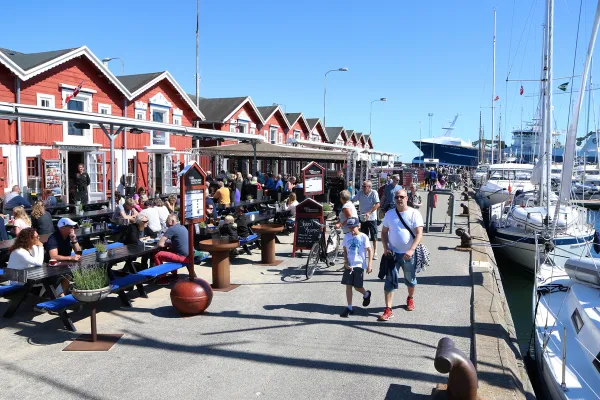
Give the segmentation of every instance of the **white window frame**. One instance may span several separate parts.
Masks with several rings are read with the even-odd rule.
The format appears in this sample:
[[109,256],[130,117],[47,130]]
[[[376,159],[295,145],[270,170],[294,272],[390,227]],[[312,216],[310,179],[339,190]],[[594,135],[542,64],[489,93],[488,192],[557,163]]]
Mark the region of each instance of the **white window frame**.
[[250,134],[255,135],[256,133],[256,129],[255,127],[251,127],[250,130]]
[[[169,108],[164,106],[158,106],[150,105],[150,120],[153,121],[153,115],[155,111],[163,113],[164,117],[162,123],[168,124],[170,123],[169,114]],[[165,132],[165,145],[154,145],[154,132],[151,133],[150,138],[150,147],[169,147],[170,139],[169,132]]]
[[[63,142],[75,145],[89,145],[93,143],[93,129],[82,129],[83,136],[72,135],[68,135],[68,122],[64,121],[63,124]],[[83,112],[92,112],[93,98],[93,94],[90,92],[84,92],[83,90],[70,100],[74,100],[83,102]],[[67,105],[65,102],[66,98],[72,94],[73,90],[72,88],[63,86],[61,90],[62,100],[62,109],[68,110]]]
[[182,124],[181,120],[181,116],[175,116],[174,114],[173,119],[173,125],[180,125]]
[[269,143],[274,144],[278,143],[277,142],[278,134],[277,136],[278,131],[276,127],[271,127],[269,131]]
[[[112,115],[112,106],[107,104],[98,103],[98,113],[107,115]],[[103,113],[103,111],[107,111],[105,112]]]
[[[144,111],[136,110],[135,115],[136,119],[141,120],[146,120],[146,111]],[[140,117],[141,115],[141,119]]]
[[301,139],[301,130],[294,130],[294,139],[299,140]]
[[269,132],[268,130],[264,130],[263,134],[264,132],[265,143],[269,143]]
[[229,124],[230,126],[229,132],[231,133],[235,133],[236,129],[235,123],[230,122]]
[[283,142],[284,144],[283,133],[281,132],[279,132],[278,137],[278,143],[282,144]]
[[37,93],[36,95],[37,99],[37,106],[42,107],[43,107],[42,102],[43,100],[48,101],[49,105],[48,107],[51,108],[55,108],[55,96],[41,93]]
[[248,133],[249,127],[249,122],[244,120],[237,120],[237,130],[235,130],[239,133]]

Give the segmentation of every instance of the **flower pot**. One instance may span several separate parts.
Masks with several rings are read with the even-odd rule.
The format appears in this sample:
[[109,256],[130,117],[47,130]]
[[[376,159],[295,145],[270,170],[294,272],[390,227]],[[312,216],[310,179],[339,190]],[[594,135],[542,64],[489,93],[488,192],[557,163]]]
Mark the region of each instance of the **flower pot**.
[[89,234],[91,231],[91,227],[82,227],[82,233],[85,234]]
[[103,260],[108,258],[108,252],[97,252],[96,255],[97,260]]
[[109,285],[103,288],[88,290],[71,289],[71,293],[75,299],[81,302],[96,302],[101,300],[108,296],[108,295],[112,290],[112,285]]

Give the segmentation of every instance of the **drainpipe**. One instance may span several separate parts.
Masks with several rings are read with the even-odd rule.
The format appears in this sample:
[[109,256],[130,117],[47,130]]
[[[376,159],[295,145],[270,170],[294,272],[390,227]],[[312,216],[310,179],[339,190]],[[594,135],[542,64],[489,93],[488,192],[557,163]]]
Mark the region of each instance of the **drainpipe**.
[[[127,133],[125,128],[122,133],[124,138],[123,143],[122,167],[122,176],[124,177],[123,194],[124,196],[126,192],[126,178],[128,161],[127,158]],[[123,110],[123,116],[127,118],[127,106],[128,106],[126,97],[123,100],[124,107]]]
[[[23,187],[22,182],[22,177],[21,172],[25,169],[22,166],[22,154],[21,121],[21,117],[17,117],[17,127],[16,125],[17,133],[17,142],[16,161],[17,181],[18,186],[21,188]],[[15,76],[15,92],[16,98],[15,100],[17,104],[20,104],[20,98],[21,82],[19,78]]]

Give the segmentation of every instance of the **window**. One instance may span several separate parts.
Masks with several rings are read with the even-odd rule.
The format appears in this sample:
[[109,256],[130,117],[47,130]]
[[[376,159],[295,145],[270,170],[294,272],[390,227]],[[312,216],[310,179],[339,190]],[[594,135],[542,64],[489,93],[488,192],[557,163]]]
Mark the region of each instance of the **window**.
[[584,323],[579,313],[578,309],[575,309],[575,310],[571,316],[571,319],[575,328],[576,332],[579,333],[583,327]]
[[277,129],[275,128],[271,128],[270,131],[270,143],[272,144],[276,144],[277,140]]
[[49,95],[37,93],[37,105],[41,107],[52,108],[56,107],[55,106],[55,98],[53,95]]
[[181,125],[181,117],[179,116],[173,116],[173,124],[176,125]]
[[136,119],[141,120],[145,120],[145,112],[143,111],[136,111]]
[[250,134],[254,135],[255,133],[256,135],[256,128],[252,127],[251,129],[250,127]]
[[98,106],[98,112],[101,114],[110,115],[112,114],[111,109],[111,105],[103,104],[99,103]]
[[237,132],[240,133],[247,133],[247,124],[244,122],[239,122]]
[[[67,109],[69,110],[78,111],[84,111],[84,102],[79,100],[70,100],[67,105]],[[83,129],[78,128],[74,127],[75,123],[71,122],[68,122],[68,135],[77,136],[83,136]]]
[[230,127],[229,131],[233,133],[235,133],[235,124],[231,122],[229,123]]
[[294,130],[294,139],[299,140],[301,139],[301,131],[299,130]]
[[27,177],[40,177],[39,172],[39,167],[38,158],[36,157],[28,157],[26,158],[27,170]]
[[282,143],[284,142],[283,137],[283,133],[281,132],[280,131],[278,139],[278,143]]
[[127,173],[130,174],[135,174],[135,159],[128,159],[127,162]]
[[269,133],[266,129],[264,132],[264,134],[265,142],[269,142]]
[[[152,134],[152,145],[166,145],[166,132],[154,130]],[[153,110],[152,115],[152,121],[156,122],[163,123],[166,115],[168,117],[168,113],[161,111]]]

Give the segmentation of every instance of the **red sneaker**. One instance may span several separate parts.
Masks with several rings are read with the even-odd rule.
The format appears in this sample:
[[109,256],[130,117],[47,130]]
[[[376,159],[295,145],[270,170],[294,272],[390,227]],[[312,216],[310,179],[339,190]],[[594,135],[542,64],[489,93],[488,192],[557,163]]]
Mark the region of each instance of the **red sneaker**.
[[407,311],[413,311],[415,307],[414,303],[414,299],[411,297],[407,297]]
[[380,321],[387,321],[394,316],[393,315],[391,308],[386,307],[383,314],[377,319]]

